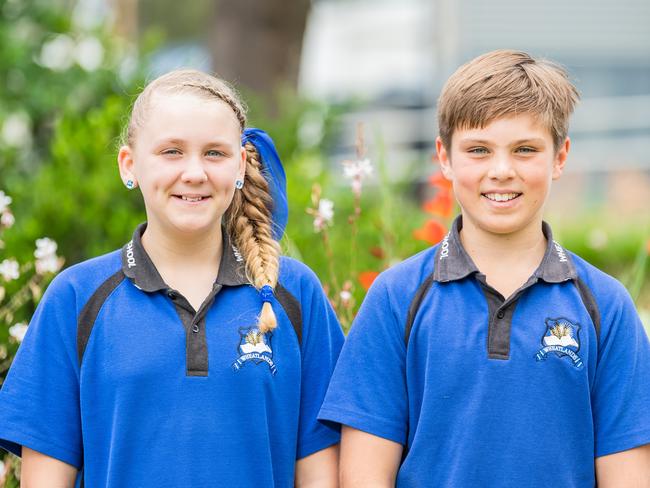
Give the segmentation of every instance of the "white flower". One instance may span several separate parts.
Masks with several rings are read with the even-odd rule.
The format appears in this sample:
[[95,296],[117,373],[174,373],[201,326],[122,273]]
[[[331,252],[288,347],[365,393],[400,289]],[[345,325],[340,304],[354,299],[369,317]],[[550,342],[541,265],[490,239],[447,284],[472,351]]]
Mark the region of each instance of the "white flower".
[[332,223],[334,214],[334,202],[330,200],[326,199],[320,199],[318,207],[314,221],[314,231],[319,232]]
[[341,300],[345,303],[349,302],[351,300],[352,296],[351,292],[346,290],[344,290],[340,292],[340,294]]
[[7,228],[11,227],[15,223],[15,219],[12,213],[8,211],[4,211],[0,216],[0,226]]
[[104,48],[98,39],[94,37],[86,37],[78,43],[75,49],[75,58],[78,64],[86,71],[93,71],[100,67],[103,61],[104,55]]
[[6,282],[18,278],[20,274],[19,271],[19,266],[18,262],[14,259],[4,259],[0,264],[0,274]]
[[53,240],[49,238],[45,237],[36,240],[36,249],[34,252],[34,256],[38,259],[43,259],[51,256],[56,255],[57,247],[57,243]]
[[354,161],[344,161],[343,163],[344,177],[351,179],[360,179],[371,175],[373,171],[372,165],[368,158],[363,159]]
[[8,116],[5,120],[2,126],[2,130],[0,135],[2,139],[7,146],[19,148],[27,146],[31,143],[32,134],[31,133],[31,120],[28,114],[24,112],[17,112]]
[[37,274],[55,273],[60,269],[61,263],[57,256],[51,256],[46,258],[37,260],[35,264],[35,267]]
[[64,71],[71,67],[74,61],[74,57],[75,45],[74,41],[71,37],[64,34],[59,34],[43,45],[41,50],[39,62],[43,66],[56,71]]
[[0,189],[0,213],[4,213],[8,210],[8,206],[12,203],[12,198],[8,196],[2,191]]
[[26,323],[17,323],[9,328],[9,335],[19,342],[22,342],[26,333],[28,326]]
[[37,274],[42,274],[50,272],[52,273],[57,271],[60,269],[61,263],[56,254],[57,246],[56,242],[48,238],[36,239],[36,245],[37,247],[34,253],[36,260],[35,266]]
[[329,223],[331,223],[333,219],[334,213],[334,202],[328,199],[321,199],[319,203],[318,212],[321,217]]

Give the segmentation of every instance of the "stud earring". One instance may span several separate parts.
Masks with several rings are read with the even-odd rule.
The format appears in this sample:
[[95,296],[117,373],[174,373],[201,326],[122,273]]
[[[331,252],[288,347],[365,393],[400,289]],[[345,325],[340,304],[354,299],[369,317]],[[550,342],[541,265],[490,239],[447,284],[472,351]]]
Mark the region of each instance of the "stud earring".
[[125,183],[127,189],[132,190],[134,187],[135,189],[135,184],[133,180],[129,179],[128,181],[127,179],[126,185]]
[[237,189],[242,189],[244,185],[244,181],[240,179],[237,179],[235,183],[236,190]]

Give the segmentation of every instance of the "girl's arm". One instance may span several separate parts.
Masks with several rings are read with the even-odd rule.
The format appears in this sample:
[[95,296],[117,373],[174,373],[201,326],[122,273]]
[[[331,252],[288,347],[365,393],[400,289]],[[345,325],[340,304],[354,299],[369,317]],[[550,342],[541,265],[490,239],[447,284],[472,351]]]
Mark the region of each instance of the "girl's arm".
[[599,488],[650,488],[650,443],[643,446],[609,455],[596,458],[596,475]]
[[23,446],[22,451],[21,480],[21,488],[73,488],[76,480],[77,472],[76,468],[68,464]]
[[401,444],[343,425],[342,430],[340,468],[341,488],[385,488],[394,487],[397,473],[400,464],[403,448]]
[[316,452],[297,461],[296,465],[295,484],[295,488],[334,488],[338,487],[338,467],[339,449],[338,444]]

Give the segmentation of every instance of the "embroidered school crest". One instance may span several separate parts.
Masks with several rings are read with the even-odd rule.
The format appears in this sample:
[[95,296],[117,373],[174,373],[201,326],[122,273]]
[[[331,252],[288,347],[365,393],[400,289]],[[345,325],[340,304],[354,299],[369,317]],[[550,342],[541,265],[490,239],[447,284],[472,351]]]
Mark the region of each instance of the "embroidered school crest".
[[561,358],[567,356],[571,359],[573,365],[578,369],[582,368],[583,364],[582,360],[578,354],[580,347],[580,342],[579,335],[580,325],[571,323],[569,320],[563,318],[553,319],[548,318],[545,322],[546,324],[546,331],[541,340],[543,347],[536,354],[536,361],[542,361],[546,360],[549,354],[555,354]]
[[239,329],[240,339],[237,349],[239,356],[232,366],[235,371],[239,370],[244,366],[246,362],[252,362],[257,365],[263,362],[267,364],[273,376],[278,371],[273,360],[273,352],[271,346],[271,342],[272,332],[262,333],[257,326],[244,327]]

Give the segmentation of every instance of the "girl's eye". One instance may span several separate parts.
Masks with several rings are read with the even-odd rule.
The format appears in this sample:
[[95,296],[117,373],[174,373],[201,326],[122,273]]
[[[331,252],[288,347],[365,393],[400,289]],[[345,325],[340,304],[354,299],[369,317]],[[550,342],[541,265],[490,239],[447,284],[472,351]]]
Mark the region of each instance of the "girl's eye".
[[171,148],[173,149],[167,149],[162,152],[162,154],[169,155],[179,155],[182,153],[177,149]]
[[224,155],[221,151],[215,150],[210,150],[206,152],[206,155],[209,157],[219,157]]

